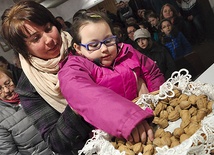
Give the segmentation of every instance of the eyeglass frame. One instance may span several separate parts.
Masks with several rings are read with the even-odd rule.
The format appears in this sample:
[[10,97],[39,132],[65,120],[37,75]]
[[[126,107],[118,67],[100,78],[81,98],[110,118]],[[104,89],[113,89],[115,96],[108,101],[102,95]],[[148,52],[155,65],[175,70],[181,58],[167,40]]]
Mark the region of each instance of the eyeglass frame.
[[[91,53],[101,48],[102,44],[104,44],[108,47],[113,45],[117,43],[117,36],[115,35],[112,36],[107,38],[101,41],[98,41],[90,42],[86,44],[79,43],[79,45],[85,47],[89,52],[90,50],[90,54]],[[94,43],[99,43],[99,48],[98,48],[91,50],[89,49],[89,45]],[[115,43],[109,44],[111,45],[106,45],[106,43],[105,42],[110,39],[114,39],[113,38],[115,39]]]
[[[5,84],[1,86],[0,87],[0,93],[1,95],[4,90],[4,86],[5,87],[8,89],[15,84],[13,83],[12,79],[8,79],[9,83],[5,85]],[[6,82],[7,82],[7,81],[6,80]]]

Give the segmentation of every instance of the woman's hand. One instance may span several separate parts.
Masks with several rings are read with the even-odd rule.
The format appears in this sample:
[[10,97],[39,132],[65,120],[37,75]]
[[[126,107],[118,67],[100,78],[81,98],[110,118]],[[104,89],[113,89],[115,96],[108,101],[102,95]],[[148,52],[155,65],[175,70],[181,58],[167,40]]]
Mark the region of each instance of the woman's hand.
[[151,142],[152,141],[154,140],[154,135],[152,129],[149,125],[146,120],[145,120],[141,122],[133,129],[131,134],[128,139],[131,142],[135,142],[133,143],[142,142],[144,144],[147,140],[147,135]]

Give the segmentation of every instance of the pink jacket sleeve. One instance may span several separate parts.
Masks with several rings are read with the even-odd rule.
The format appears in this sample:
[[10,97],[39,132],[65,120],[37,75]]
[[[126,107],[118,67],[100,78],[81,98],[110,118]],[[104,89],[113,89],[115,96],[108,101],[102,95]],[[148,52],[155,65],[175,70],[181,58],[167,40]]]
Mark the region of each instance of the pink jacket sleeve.
[[97,85],[90,76],[91,68],[93,68],[92,63],[88,61],[82,61],[83,59],[76,57],[71,56],[66,63],[62,68],[59,73],[60,86],[62,93],[68,102],[69,105],[88,122],[92,125],[114,136],[128,138],[133,128],[141,121],[147,118],[152,116],[152,111],[144,111],[137,105],[107,88]]

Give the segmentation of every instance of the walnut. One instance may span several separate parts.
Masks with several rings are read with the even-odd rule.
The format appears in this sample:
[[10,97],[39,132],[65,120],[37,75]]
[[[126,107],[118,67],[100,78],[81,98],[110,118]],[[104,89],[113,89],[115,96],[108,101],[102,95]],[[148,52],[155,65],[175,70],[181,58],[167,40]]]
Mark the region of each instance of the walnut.
[[134,153],[137,154],[143,151],[143,144],[139,142],[139,143],[134,144],[132,150],[133,148]]
[[195,95],[190,95],[188,99],[189,102],[193,105],[197,104],[196,103],[197,96]]
[[177,98],[182,94],[180,90],[176,89],[173,90],[175,94],[176,99]]
[[160,113],[160,118],[168,119],[168,112],[166,110],[162,110]]
[[207,114],[207,109],[203,108],[201,109],[199,109],[196,116],[197,118],[198,123],[199,121],[203,120],[203,119]]
[[189,110],[189,112],[191,116],[195,116],[197,113],[197,108],[192,106]]
[[198,108],[198,109],[207,108],[207,101],[203,98],[199,98],[196,102],[196,104]]
[[156,117],[154,117],[153,123],[158,125],[162,128],[165,128],[169,125],[167,119],[160,118]]
[[189,101],[185,100],[184,100],[179,103],[181,104],[179,104],[181,109],[184,110],[189,109],[191,105],[191,103]]
[[155,138],[160,137],[160,139],[163,135],[164,137],[165,132],[163,128],[158,128],[155,132],[155,136],[154,134]]
[[209,101],[207,104],[207,112],[209,115],[212,111],[213,107],[213,101]]
[[153,142],[154,145],[159,147],[163,146],[161,140],[161,139],[162,138],[158,137],[154,139]]
[[184,134],[184,129],[182,128],[176,128],[173,132],[174,137],[179,139],[182,134]]
[[161,103],[163,102],[159,102],[156,107],[153,113],[154,113],[154,116],[158,116],[160,112],[166,108],[167,106],[168,105]]
[[170,146],[170,148],[177,146],[180,144],[179,140],[176,140],[172,141],[172,142]]
[[186,134],[182,134],[180,137],[180,143],[181,143],[185,140],[189,138],[190,136]]
[[181,94],[179,97],[179,101],[181,102],[182,101],[187,101],[189,96],[185,94]]
[[175,110],[174,109],[172,106],[168,106],[166,109],[169,115],[169,113],[172,113],[170,112]]
[[196,122],[192,123],[190,123],[189,126],[184,129],[185,133],[191,136],[192,135],[200,128],[200,125]]
[[143,153],[150,152],[151,154],[152,155],[154,152],[154,146],[150,144],[148,145],[146,145],[143,150]]
[[164,147],[165,145],[170,146],[171,145],[171,141],[170,137],[165,137],[165,136],[161,138],[161,143]]
[[169,102],[170,106],[175,107],[179,104],[179,99],[177,98],[175,98]]
[[172,122],[173,122],[179,119],[180,117],[180,113],[177,111],[176,110],[172,111],[168,116],[168,120]]

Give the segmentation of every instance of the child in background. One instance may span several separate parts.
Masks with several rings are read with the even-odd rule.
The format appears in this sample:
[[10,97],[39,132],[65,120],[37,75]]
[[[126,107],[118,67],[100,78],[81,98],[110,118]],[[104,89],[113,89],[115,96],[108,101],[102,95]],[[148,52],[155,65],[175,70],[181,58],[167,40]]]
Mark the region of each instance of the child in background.
[[175,28],[173,26],[170,20],[166,19],[162,19],[164,20],[160,21],[159,28],[160,29],[162,33],[160,36],[160,42],[167,47],[170,52],[170,53],[174,60],[178,59],[178,58],[182,57],[187,54],[192,52],[192,48],[191,45],[185,37],[182,32],[179,31]]
[[122,137],[135,142],[145,142],[147,135],[151,141],[153,138],[153,133],[146,120],[148,118],[152,117],[152,113],[149,109],[143,110],[131,101],[138,96],[139,90],[143,93],[151,92],[159,89],[159,87],[164,81],[163,75],[160,71],[155,63],[150,59],[136,50],[131,45],[120,43],[122,44],[117,44],[117,38],[113,33],[108,21],[104,16],[98,13],[87,13],[75,19],[72,26],[73,34],[73,46],[77,52],[77,56],[69,55],[67,61],[62,62],[59,74],[60,85],[61,91],[71,107],[88,122],[97,128],[117,137]]
[[159,23],[160,22],[159,17],[156,13],[152,12],[148,12],[150,13],[146,14],[146,18],[151,27],[150,31],[153,39],[154,39],[154,41],[158,42],[159,40],[159,36],[160,30],[158,29]]
[[174,6],[168,3],[167,2],[164,6],[163,4],[160,15],[160,20],[167,19],[169,19],[173,25],[175,27],[179,30],[178,31],[182,32],[187,39],[188,41],[192,41],[191,38],[192,40],[191,31],[191,25],[183,19],[183,17],[179,14],[181,13],[177,11]]
[[158,43],[152,40],[150,32],[146,29],[139,29],[135,31],[134,35],[134,39],[137,43],[139,46],[139,51],[147,56],[156,62],[157,66],[158,66],[165,77],[167,80],[176,69],[176,66],[174,61],[166,48]]

